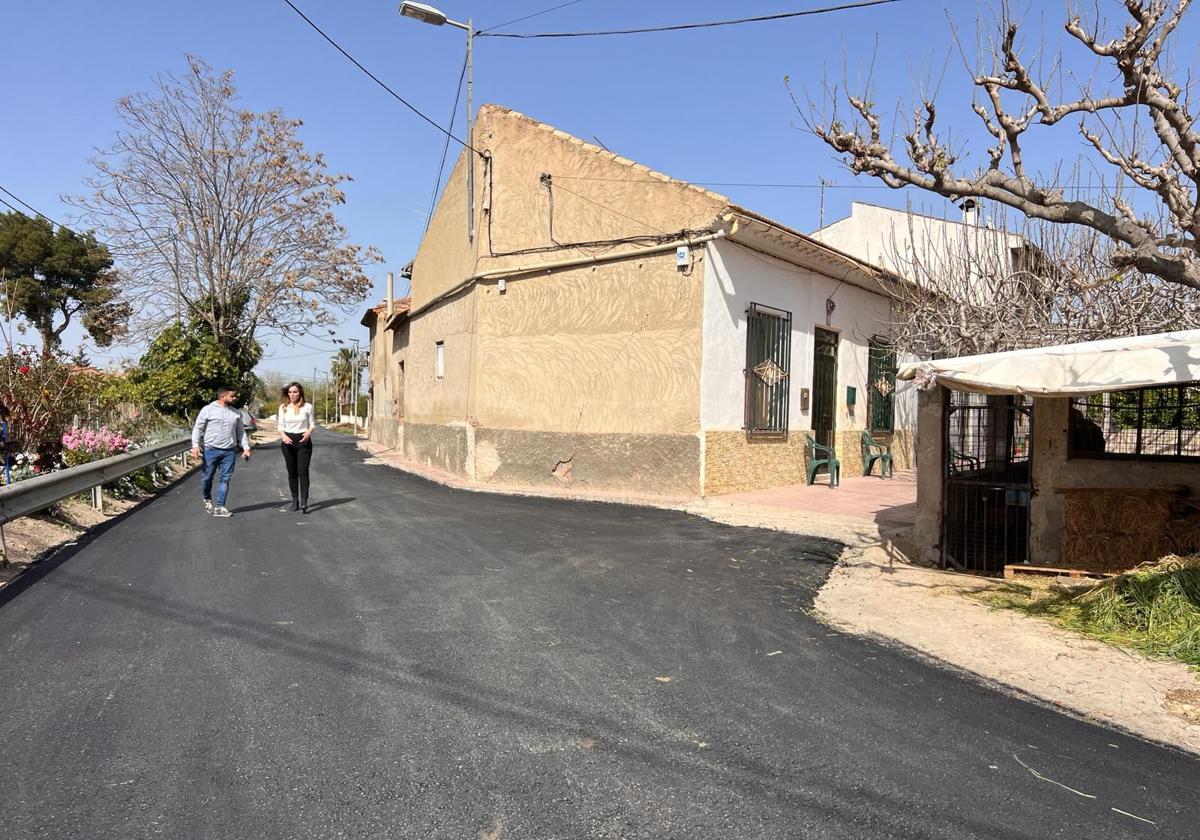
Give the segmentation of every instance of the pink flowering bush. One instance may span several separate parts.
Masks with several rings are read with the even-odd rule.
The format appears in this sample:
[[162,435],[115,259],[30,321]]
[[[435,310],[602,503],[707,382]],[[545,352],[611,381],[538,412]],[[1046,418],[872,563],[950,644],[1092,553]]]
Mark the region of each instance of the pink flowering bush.
[[73,426],[62,435],[63,457],[69,467],[98,460],[128,451],[134,443],[120,432],[105,426],[95,429]]

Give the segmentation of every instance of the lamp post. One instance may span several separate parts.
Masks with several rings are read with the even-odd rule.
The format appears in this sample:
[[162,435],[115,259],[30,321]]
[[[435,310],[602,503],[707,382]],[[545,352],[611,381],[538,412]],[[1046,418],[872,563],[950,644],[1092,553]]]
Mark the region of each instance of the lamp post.
[[474,165],[472,105],[473,95],[473,26],[470,18],[464,23],[449,19],[445,14],[435,7],[420,2],[410,2],[406,1],[400,4],[398,11],[400,15],[424,23],[437,26],[447,25],[466,30],[466,88],[467,160],[467,223],[468,241],[473,243],[474,223]]

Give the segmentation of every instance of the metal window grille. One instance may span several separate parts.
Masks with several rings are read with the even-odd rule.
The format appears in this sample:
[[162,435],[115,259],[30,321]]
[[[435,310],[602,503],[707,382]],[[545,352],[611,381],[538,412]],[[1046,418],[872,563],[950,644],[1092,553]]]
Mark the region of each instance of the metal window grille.
[[1194,383],[1090,395],[1072,399],[1069,422],[1069,454],[1070,458],[1182,461],[1200,461],[1200,383]]
[[870,430],[880,432],[894,432],[894,411],[897,367],[895,351],[887,340],[878,337],[870,339],[868,369]]
[[787,434],[788,424],[791,343],[791,313],[751,302],[746,311],[747,323],[745,410],[745,428],[749,434],[782,436]]

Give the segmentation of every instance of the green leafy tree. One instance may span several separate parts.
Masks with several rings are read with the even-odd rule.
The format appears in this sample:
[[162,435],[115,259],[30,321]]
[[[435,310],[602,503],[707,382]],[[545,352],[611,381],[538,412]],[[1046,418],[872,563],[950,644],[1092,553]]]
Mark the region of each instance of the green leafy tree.
[[342,347],[331,361],[331,372],[334,390],[340,413],[341,406],[350,404],[353,399],[356,368],[361,392],[361,373],[365,367],[366,359],[365,354],[358,353],[352,348]]
[[253,393],[255,382],[251,371],[261,352],[256,344],[241,346],[234,352],[222,347],[203,323],[195,322],[189,325],[178,323],[169,326],[151,344],[130,377],[143,401],[164,415],[177,418],[190,418],[205,404],[213,400],[216,388],[227,385],[239,389],[240,396],[244,397]]
[[43,356],[48,358],[61,346],[61,336],[73,320],[78,318],[97,346],[109,346],[114,338],[122,334],[130,313],[129,305],[118,300],[118,279],[110,252],[90,233],[80,234],[61,226],[56,229],[48,220],[13,212],[0,215],[0,288],[6,312],[23,317],[41,336]]

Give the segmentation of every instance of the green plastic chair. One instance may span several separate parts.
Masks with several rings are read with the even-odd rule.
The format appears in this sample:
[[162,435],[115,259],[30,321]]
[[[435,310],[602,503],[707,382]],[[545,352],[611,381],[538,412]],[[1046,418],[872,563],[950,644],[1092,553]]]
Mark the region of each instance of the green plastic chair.
[[975,456],[963,453],[957,450],[953,446],[949,448],[949,460],[950,472],[955,474],[964,472],[967,469],[978,471],[980,467],[980,459]]
[[880,465],[880,477],[884,479],[894,477],[894,468],[890,445],[882,443],[874,439],[868,431],[863,431],[861,435],[863,470],[863,477],[871,474],[873,467],[877,461]]
[[832,447],[819,444],[811,434],[806,434],[805,436],[808,465],[807,476],[807,483],[810,487],[814,482],[817,471],[822,467],[826,467],[829,471],[830,481],[830,487],[838,487],[840,479],[840,464]]

